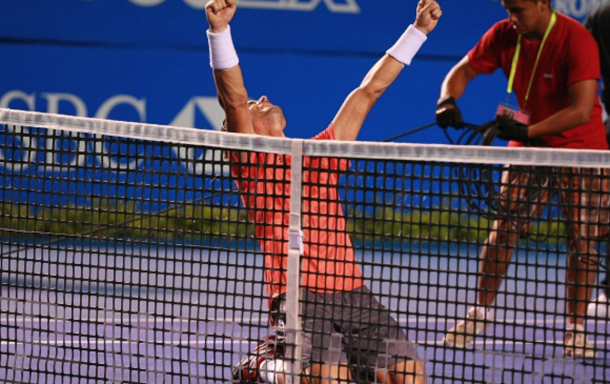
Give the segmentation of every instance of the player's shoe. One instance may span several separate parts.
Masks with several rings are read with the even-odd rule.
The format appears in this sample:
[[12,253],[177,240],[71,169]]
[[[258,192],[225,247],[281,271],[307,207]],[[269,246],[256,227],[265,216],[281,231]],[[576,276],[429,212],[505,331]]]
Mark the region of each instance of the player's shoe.
[[472,344],[475,335],[481,334],[487,331],[490,327],[491,323],[485,319],[483,315],[480,311],[473,307],[468,311],[466,319],[458,322],[455,326],[448,331],[444,338],[444,344],[451,347],[464,348]]
[[233,379],[233,384],[256,384],[265,383],[260,371],[261,366],[263,366],[269,361],[273,361],[276,359],[282,359],[284,352],[284,343],[277,341],[274,335],[271,335],[264,338],[259,344],[254,351],[237,364],[233,369],[232,373]]
[[583,325],[579,324],[575,324],[574,329],[566,331],[564,337],[564,356],[568,357],[585,358],[595,358],[598,356],[593,346],[589,341],[585,333]]
[[595,318],[599,318],[606,319],[610,318],[610,301],[605,292],[602,292],[595,301],[591,302],[588,306],[587,313],[588,317],[595,319]]

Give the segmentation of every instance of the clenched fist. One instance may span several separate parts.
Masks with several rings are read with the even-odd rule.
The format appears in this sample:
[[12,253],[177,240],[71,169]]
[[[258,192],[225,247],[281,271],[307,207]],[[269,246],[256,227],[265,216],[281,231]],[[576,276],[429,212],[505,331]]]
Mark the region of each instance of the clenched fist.
[[433,30],[436,26],[440,17],[442,16],[442,11],[440,5],[434,0],[420,0],[417,7],[416,16],[416,20],[414,26],[424,33],[427,34]]
[[209,0],[205,7],[206,17],[210,27],[210,32],[215,33],[219,33],[226,29],[227,26],[232,19],[237,9],[236,0]]

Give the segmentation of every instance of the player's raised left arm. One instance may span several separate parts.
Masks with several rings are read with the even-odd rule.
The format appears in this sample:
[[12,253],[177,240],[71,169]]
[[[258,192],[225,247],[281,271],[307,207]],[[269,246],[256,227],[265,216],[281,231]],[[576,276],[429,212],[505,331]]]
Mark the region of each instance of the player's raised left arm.
[[420,0],[417,7],[417,16],[414,24],[409,27],[396,43],[369,71],[358,88],[350,93],[333,120],[335,136],[337,140],[355,140],[369,112],[378,99],[395,80],[405,66],[410,64],[414,56],[427,38],[427,34],[435,28],[442,13],[440,6],[435,0]]

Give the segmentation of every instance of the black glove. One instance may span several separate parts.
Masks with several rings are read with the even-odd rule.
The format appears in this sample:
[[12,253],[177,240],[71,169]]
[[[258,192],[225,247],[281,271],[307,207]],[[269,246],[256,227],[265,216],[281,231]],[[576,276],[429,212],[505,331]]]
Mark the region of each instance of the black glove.
[[457,105],[455,100],[452,96],[448,96],[443,98],[439,100],[437,104],[436,115],[436,121],[439,126],[443,128],[451,127],[458,128],[463,128],[464,126],[461,112]]
[[507,115],[496,115],[496,122],[498,123],[498,127],[499,131],[498,136],[499,138],[507,141],[512,140],[518,141],[524,143],[529,141],[528,133],[529,129],[527,125],[521,123],[513,119]]

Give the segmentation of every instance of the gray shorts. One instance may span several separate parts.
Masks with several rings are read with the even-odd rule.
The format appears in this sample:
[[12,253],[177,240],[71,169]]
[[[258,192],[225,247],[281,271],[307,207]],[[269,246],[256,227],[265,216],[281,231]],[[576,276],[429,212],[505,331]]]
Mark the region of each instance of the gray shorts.
[[[418,359],[416,344],[408,341],[404,330],[391,315],[389,310],[381,305],[367,287],[363,286],[351,291],[340,292],[331,294],[303,291],[301,312],[303,333],[302,342],[303,367],[313,364],[348,364],[360,367],[374,368],[387,368],[404,361]],[[277,331],[281,334],[281,327],[285,324],[284,299],[281,295],[272,305],[272,314]]]

